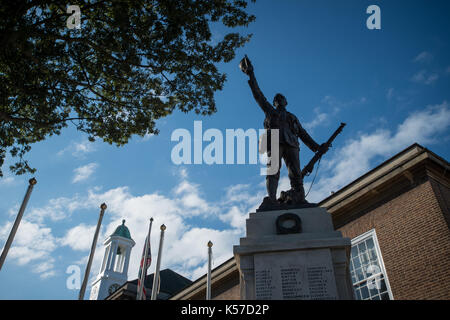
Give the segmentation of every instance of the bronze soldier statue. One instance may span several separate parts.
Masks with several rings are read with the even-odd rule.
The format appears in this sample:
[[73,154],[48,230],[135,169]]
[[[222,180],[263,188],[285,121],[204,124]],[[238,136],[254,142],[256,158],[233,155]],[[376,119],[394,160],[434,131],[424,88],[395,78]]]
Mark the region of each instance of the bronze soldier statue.
[[[329,146],[325,143],[321,145],[315,142],[302,126],[296,116],[286,110],[287,100],[282,94],[277,93],[273,100],[273,106],[269,103],[261,91],[256,80],[253,67],[247,56],[240,61],[240,69],[250,77],[248,82],[253,94],[254,98],[265,114],[264,127],[267,131],[270,138],[270,129],[279,129],[279,164],[277,174],[266,175],[266,184],[268,197],[265,197],[258,211],[267,210],[272,210],[285,207],[283,204],[297,207],[308,206],[305,196],[302,172],[300,166],[298,137],[314,152],[323,154],[327,151]],[[282,158],[287,166],[291,188],[289,191],[281,193],[281,197],[277,200],[276,196],[280,174],[281,162]],[[271,158],[271,148],[268,142],[267,153]]]

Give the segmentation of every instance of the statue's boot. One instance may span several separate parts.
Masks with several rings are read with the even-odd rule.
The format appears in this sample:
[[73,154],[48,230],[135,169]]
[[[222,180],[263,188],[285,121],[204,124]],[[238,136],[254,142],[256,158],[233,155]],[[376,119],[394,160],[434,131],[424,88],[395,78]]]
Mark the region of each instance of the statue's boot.
[[277,200],[276,195],[278,185],[278,181],[277,177],[273,177],[271,176],[266,178],[266,184],[268,195],[268,196],[264,198],[262,203],[261,204],[258,209],[258,211],[273,210],[278,209],[279,205],[279,201]]
[[303,185],[299,186],[298,185],[296,189],[291,188],[290,190],[286,191],[282,191],[281,194],[280,199],[277,201],[281,203],[292,204],[308,204],[309,202],[305,200],[305,195]]

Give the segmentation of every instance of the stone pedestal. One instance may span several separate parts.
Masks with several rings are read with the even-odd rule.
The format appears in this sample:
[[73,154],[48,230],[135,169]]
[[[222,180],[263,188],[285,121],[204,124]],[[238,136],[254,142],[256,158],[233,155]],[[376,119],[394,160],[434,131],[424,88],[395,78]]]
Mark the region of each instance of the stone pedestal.
[[233,247],[234,254],[240,274],[240,280],[241,300],[273,300],[354,299],[354,295],[349,270],[349,262],[351,243],[350,238],[343,238],[340,232],[334,230],[330,214],[324,208],[316,207],[315,208],[297,209],[251,213],[246,225],[247,232],[246,237],[240,239],[240,245]]

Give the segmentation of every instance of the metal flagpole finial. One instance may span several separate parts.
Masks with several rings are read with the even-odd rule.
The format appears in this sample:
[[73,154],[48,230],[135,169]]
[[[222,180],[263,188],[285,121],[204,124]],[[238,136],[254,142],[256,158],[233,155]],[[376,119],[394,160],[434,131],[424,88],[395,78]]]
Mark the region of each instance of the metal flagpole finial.
[[160,228],[162,230],[160,231],[165,231],[166,229],[166,227],[163,223]]
[[207,245],[210,249],[213,245],[213,244],[210,240]]
[[152,216],[150,219],[150,223],[151,222],[154,220]]
[[106,210],[107,209],[107,205],[104,203],[103,202],[100,206],[100,207],[102,210]]
[[29,182],[30,185],[34,185],[38,182],[37,181],[34,177],[30,179]]

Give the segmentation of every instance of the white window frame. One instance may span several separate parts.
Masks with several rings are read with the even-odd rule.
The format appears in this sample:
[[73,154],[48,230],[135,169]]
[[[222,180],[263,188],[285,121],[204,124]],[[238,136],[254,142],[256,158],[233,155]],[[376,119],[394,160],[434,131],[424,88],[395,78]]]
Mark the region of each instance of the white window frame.
[[[369,278],[375,278],[382,274],[384,278],[386,285],[387,290],[390,300],[394,300],[388,277],[384,263],[376,233],[374,228],[356,237],[351,240],[351,248],[359,243],[371,238],[373,239],[374,245],[379,261],[381,272],[373,275]],[[366,279],[352,284],[353,288],[360,283],[368,280]]]

